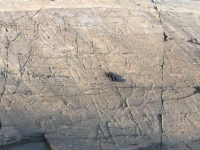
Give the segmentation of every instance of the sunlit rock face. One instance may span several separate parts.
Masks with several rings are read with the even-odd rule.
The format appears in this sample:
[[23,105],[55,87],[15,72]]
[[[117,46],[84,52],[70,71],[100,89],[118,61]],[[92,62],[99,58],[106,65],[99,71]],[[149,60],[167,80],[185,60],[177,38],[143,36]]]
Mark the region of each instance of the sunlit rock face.
[[200,2],[185,0],[177,1],[159,0],[152,1],[146,0],[140,1],[132,0],[30,0],[0,1],[0,114],[0,150],[25,150],[29,149],[46,150],[78,150],[82,149],[93,150],[178,150],[197,150],[200,146],[200,20]]

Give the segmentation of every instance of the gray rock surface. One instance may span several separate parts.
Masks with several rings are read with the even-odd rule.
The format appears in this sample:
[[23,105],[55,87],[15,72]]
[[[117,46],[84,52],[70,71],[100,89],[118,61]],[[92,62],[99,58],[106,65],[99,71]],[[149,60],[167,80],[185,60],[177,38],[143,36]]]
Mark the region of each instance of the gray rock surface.
[[[48,149],[57,150],[77,150],[81,149],[94,150],[169,150],[197,150],[200,146],[200,36],[200,11],[200,2],[188,0],[177,1],[161,0],[155,0],[154,3],[148,1],[126,0],[75,0],[71,1],[57,0],[15,0],[0,2],[0,116],[2,126],[0,130],[0,150],[23,150],[31,149],[44,150]],[[104,74],[109,71],[115,74],[117,81],[112,81]]]

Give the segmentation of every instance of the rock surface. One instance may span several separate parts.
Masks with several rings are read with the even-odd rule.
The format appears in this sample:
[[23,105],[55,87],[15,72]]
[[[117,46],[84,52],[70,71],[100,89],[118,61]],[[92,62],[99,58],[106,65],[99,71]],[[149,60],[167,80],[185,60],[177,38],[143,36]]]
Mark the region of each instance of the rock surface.
[[[77,150],[81,149],[96,150],[148,150],[169,150],[197,150],[200,146],[200,20],[200,1],[183,0],[179,1],[157,0],[153,3],[146,0],[141,1],[133,0],[73,0],[69,1],[59,0],[14,0],[0,2],[0,76],[1,80],[0,87],[0,120],[2,124],[0,131],[0,150],[29,149],[45,150],[49,149],[62,150]],[[117,81],[111,81],[104,73],[110,71],[116,75]]]

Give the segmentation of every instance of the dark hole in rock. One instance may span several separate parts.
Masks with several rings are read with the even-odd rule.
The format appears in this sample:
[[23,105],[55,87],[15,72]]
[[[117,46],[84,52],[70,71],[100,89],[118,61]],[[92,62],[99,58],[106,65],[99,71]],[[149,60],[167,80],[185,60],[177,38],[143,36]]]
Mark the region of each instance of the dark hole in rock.
[[46,75],[47,78],[50,78],[52,76],[50,75]]
[[1,71],[0,74],[1,75],[4,77],[6,77],[6,72],[5,71]]
[[166,33],[164,32],[163,31],[164,41],[167,41],[168,39],[168,37]]
[[167,32],[163,32],[164,40],[165,41],[173,40],[174,39],[165,33]]
[[111,72],[105,72],[105,75],[113,81],[119,82],[123,82],[126,80],[122,78],[123,77],[115,73]]
[[200,93],[200,86],[196,86],[194,87],[195,89],[194,94],[199,93]]

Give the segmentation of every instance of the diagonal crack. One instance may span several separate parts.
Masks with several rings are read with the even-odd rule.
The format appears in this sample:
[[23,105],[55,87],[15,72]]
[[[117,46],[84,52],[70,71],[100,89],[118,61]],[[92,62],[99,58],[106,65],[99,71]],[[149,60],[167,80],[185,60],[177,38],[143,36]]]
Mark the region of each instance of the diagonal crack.
[[[4,85],[3,90],[0,96],[0,103],[1,101],[1,100],[5,92],[6,88],[7,81],[8,75],[8,59],[9,55],[8,51],[10,46],[10,42],[8,38],[8,35],[6,34],[6,38],[7,42],[5,47],[6,51],[6,65],[3,72],[1,73],[3,76],[5,80],[4,81]],[[7,28],[6,27],[5,30],[6,28],[6,33],[9,33],[8,32]]]
[[119,2],[119,0],[116,0],[112,6],[110,10],[109,8],[106,12],[105,17],[104,15],[103,20],[107,17],[108,13],[112,10],[115,5],[115,4]]
[[[160,123],[160,128],[161,132],[160,137],[160,150],[162,149],[163,143],[163,120],[164,104],[163,94],[164,90],[164,71],[165,61],[166,53],[165,46],[165,42],[167,39],[168,38],[164,31],[163,27],[163,23],[161,17],[160,10],[159,12],[158,9],[155,10],[158,11],[159,17],[160,24],[163,30],[163,35],[164,41],[163,41],[164,43],[163,54],[162,58],[161,71],[162,76],[161,77],[162,84],[160,96],[161,101],[161,105],[162,109],[161,110],[161,114],[158,115],[158,116]],[[157,5],[155,1],[155,7],[157,8]]]

